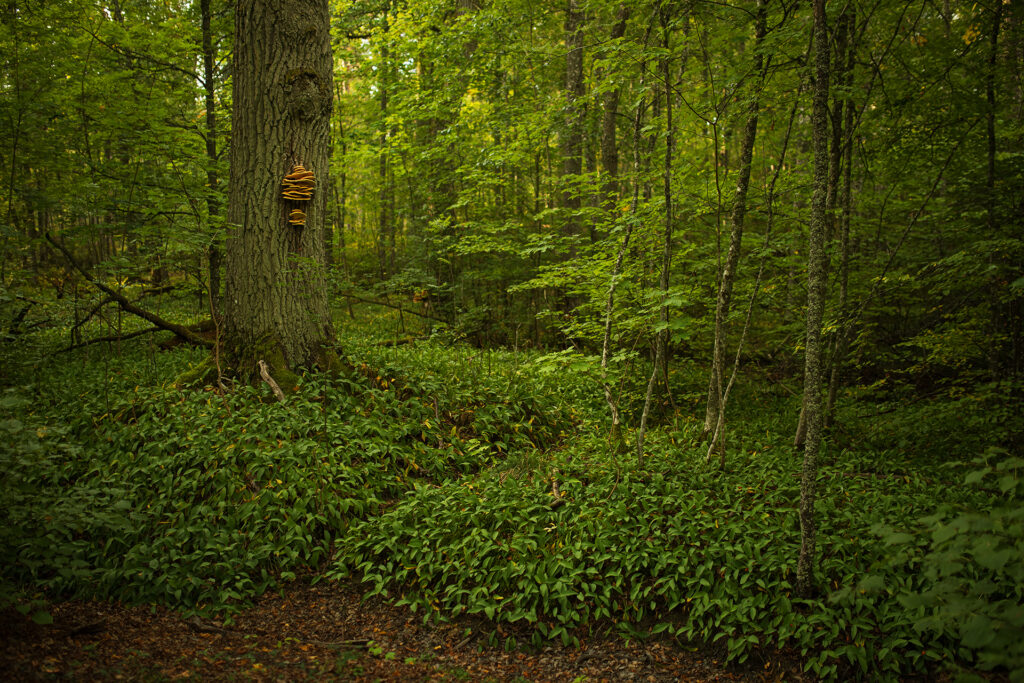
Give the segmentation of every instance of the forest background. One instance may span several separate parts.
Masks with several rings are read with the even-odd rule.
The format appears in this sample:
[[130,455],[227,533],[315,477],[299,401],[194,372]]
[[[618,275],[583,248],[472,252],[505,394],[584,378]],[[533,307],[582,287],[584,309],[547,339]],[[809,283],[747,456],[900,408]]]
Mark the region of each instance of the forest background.
[[333,74],[329,169],[315,169],[326,211],[314,223],[341,370],[300,372],[283,402],[269,402],[270,383],[233,383],[223,370],[194,384],[220,345],[232,133],[234,2],[8,1],[0,14],[0,156],[0,323],[3,327],[3,513],[4,596],[31,611],[35,591],[161,602],[205,614],[230,610],[310,566],[327,579],[353,575],[438,619],[466,612],[524,628],[508,647],[605,628],[717,644],[739,662],[757,648],[793,648],[819,676],[953,669],[1024,672],[1024,485],[1020,475],[1024,188],[1024,10],[1009,1],[677,2],[420,0],[330,3]]

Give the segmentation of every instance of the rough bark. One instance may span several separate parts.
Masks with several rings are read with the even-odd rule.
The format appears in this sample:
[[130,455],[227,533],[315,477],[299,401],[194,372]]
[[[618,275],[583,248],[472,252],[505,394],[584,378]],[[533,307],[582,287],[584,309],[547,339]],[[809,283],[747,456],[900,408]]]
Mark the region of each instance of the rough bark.
[[[266,360],[280,383],[288,369],[324,361],[324,346],[332,337],[324,274],[323,224],[326,218],[329,151],[329,125],[332,102],[332,59],[330,45],[328,3],[324,0],[240,0],[235,11],[234,90],[233,129],[226,251],[225,332],[226,356],[243,377],[253,378],[258,360]],[[282,180],[297,163],[316,173],[317,185],[311,201],[299,202],[282,199]],[[306,212],[305,226],[289,225],[288,214],[297,207]]]
[[[825,245],[830,245],[833,241],[835,229],[835,209],[839,184],[843,134],[843,113],[845,101],[836,96],[833,101],[830,119],[831,123],[831,144],[829,148],[829,160],[827,174],[825,213],[826,218],[824,240]],[[845,58],[848,41],[847,36],[847,24],[844,17],[839,22],[836,28],[836,55],[840,65]],[[794,441],[795,448],[802,448],[807,437],[807,410],[806,401],[802,406]],[[823,264],[826,271],[817,285],[822,288],[821,296],[824,301],[827,291],[829,263],[827,257]]]
[[821,399],[821,329],[824,305],[825,254],[826,212],[829,176],[828,165],[828,130],[829,52],[826,25],[825,0],[813,0],[814,22],[815,72],[812,117],[812,135],[814,155],[813,191],[808,246],[808,298],[806,320],[806,343],[804,385],[804,402],[807,421],[807,437],[804,445],[799,510],[801,533],[801,544],[797,567],[796,588],[799,593],[806,595],[811,591],[816,560],[816,522],[814,516],[816,488],[817,462],[821,441],[822,422]]
[[759,50],[767,32],[765,0],[758,0],[755,34],[754,55],[754,70],[760,77],[751,96],[741,143],[739,169],[731,214],[731,229],[727,256],[720,279],[716,305],[712,371],[709,387],[703,435],[717,442],[723,404],[723,380],[726,350],[725,323],[729,313],[735,278],[741,252],[753,151],[756,140],[759,117],[760,92],[765,78],[765,62]]

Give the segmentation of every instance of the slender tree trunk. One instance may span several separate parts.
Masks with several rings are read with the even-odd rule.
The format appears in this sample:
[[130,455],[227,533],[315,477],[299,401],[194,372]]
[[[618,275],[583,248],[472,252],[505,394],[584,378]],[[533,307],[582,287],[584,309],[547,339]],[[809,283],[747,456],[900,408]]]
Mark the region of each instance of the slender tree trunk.
[[814,513],[818,456],[821,442],[822,421],[821,406],[821,327],[824,307],[825,249],[825,234],[827,227],[828,155],[829,50],[826,25],[825,0],[813,0],[814,25],[815,79],[813,94],[812,133],[814,156],[814,176],[808,247],[808,298],[806,320],[806,344],[804,386],[804,400],[808,425],[802,465],[799,516],[801,531],[801,545],[797,568],[796,587],[799,593],[806,595],[811,591],[816,560],[816,524]]
[[[612,211],[618,188],[619,162],[616,128],[620,95],[620,88],[613,88],[602,95],[601,142],[601,162],[604,174],[601,189],[601,207],[606,211]],[[616,21],[610,36],[612,42],[619,40],[624,35],[631,9],[623,3],[618,10]],[[596,80],[600,81],[602,73],[597,76]]]
[[[612,424],[608,440],[617,454],[625,451],[625,442],[621,432],[621,418],[617,399],[608,380],[607,373],[611,342],[614,298],[624,259],[630,243],[635,223],[630,221],[617,254],[609,283],[606,301],[601,363],[603,392],[611,414]],[[647,106],[645,99],[642,95],[635,110],[632,138],[634,182],[630,207],[630,215],[635,217],[639,204],[639,193],[642,164],[641,139],[642,124]],[[642,93],[646,84],[647,63],[645,58],[640,65],[640,90]],[[653,24],[652,20],[645,33],[642,48],[646,50]]]
[[[333,338],[324,278],[323,225],[326,220],[333,68],[327,0],[312,0],[300,3],[277,0],[239,0],[235,13],[234,94],[225,298],[224,302],[226,356],[244,378],[252,378],[259,360],[266,360],[280,385],[291,384],[285,376],[289,368],[331,361],[325,345]],[[282,182],[297,163],[316,174],[317,186],[310,201],[293,201],[282,198]],[[289,214],[297,209],[305,212],[305,226],[289,225]]]
[[[824,238],[825,250],[831,244],[834,236],[835,210],[840,173],[840,163],[842,156],[843,122],[844,101],[837,96],[833,101],[833,107],[830,118],[832,126],[832,136],[827,175],[825,214],[826,218]],[[807,437],[808,419],[805,393],[794,441],[795,448],[802,447]],[[844,17],[836,27],[837,60],[845,60],[848,42],[846,21]],[[825,301],[828,282],[828,261],[827,256],[824,265],[826,271],[817,285],[822,288],[821,297]],[[822,369],[823,377],[826,372]]]
[[[215,58],[212,36],[210,0],[200,0],[203,61],[203,78],[206,112],[206,129],[205,142],[207,161],[207,213],[209,226],[217,226],[221,208],[219,197],[219,179],[217,171],[217,130],[215,78],[214,64]],[[219,230],[214,229],[207,252],[208,277],[209,295],[214,315],[220,306],[221,271],[223,256],[219,243]]]
[[[752,318],[754,308],[769,256],[768,248],[774,224],[774,211],[775,191],[780,174],[784,167],[794,122],[799,104],[800,95],[799,88],[790,114],[782,145],[780,156],[766,191],[767,223],[762,246],[763,253],[748,304],[744,325],[739,338],[729,381],[722,392],[721,405],[718,415],[718,421],[706,454],[706,459],[710,459],[715,451],[716,442],[721,439],[724,428],[725,411],[731,391],[738,373],[743,348]],[[724,449],[720,449],[721,467],[725,466]]]
[[[582,147],[584,114],[583,110],[584,96],[583,61],[584,24],[585,18],[578,0],[567,0],[565,29],[566,33],[566,62],[565,85],[566,107],[562,148],[563,165],[562,172],[562,205],[568,212],[566,233],[574,237],[580,230],[579,220],[576,215],[581,207],[580,193],[578,184],[582,169]],[[571,247],[573,254],[576,247]]]
[[[850,248],[849,240],[852,211],[852,176],[854,107],[852,101],[848,101],[844,110],[844,124],[845,138],[843,142],[843,183],[840,201],[842,212],[840,227],[840,259],[838,272],[839,288],[838,317],[839,322],[834,350],[831,360],[828,390],[824,418],[824,428],[829,428],[834,420],[835,405],[842,367],[849,345],[849,331],[852,325],[848,319],[849,314],[848,291]],[[854,11],[852,10],[843,17],[847,26],[847,34],[850,38],[846,51],[846,62],[843,74],[843,85],[848,97],[852,89],[856,50],[856,42],[852,34],[856,24]]]
[[664,80],[666,131],[665,141],[666,146],[663,177],[663,186],[665,222],[660,281],[659,279],[661,302],[659,317],[660,327],[655,342],[655,354],[651,375],[647,385],[644,404],[637,436],[637,449],[638,465],[642,467],[644,459],[643,447],[649,411],[656,379],[667,353],[668,339],[668,308],[666,304],[670,282],[673,232],[674,224],[671,183],[673,170],[674,127],[673,114],[673,103],[674,93],[671,64],[671,35],[668,24],[668,9],[663,6],[660,10],[665,55],[662,59],[662,76]]
[[712,370],[703,433],[704,438],[710,437],[724,449],[723,443],[717,437],[723,403],[723,379],[726,350],[725,325],[729,312],[735,277],[741,251],[753,150],[755,145],[759,116],[759,100],[765,77],[765,65],[760,48],[766,34],[766,0],[758,0],[754,50],[754,66],[761,79],[754,87],[747,113],[740,152],[740,163],[731,216],[732,226],[727,257],[720,279],[716,307]]
[[[333,187],[336,219],[338,248],[345,278],[350,279],[351,275],[348,263],[346,241],[347,206],[348,199],[347,194],[347,172],[344,160],[347,153],[347,144],[342,131],[339,135],[341,152],[343,163],[336,177],[338,182]],[[328,264],[333,263],[333,259],[328,259]]]
[[990,233],[995,230],[997,221],[995,184],[996,172],[996,105],[995,82],[998,53],[998,37],[1002,22],[1003,0],[995,0],[996,8],[994,14],[992,28],[990,32],[990,47],[986,80],[987,118],[986,124],[987,134],[987,183],[988,197],[986,219]]
[[383,40],[381,46],[381,69],[377,84],[379,91],[379,104],[380,112],[378,162],[378,223],[379,227],[377,236],[379,275],[382,280],[393,274],[389,266],[388,246],[392,242],[393,218],[389,213],[391,208],[389,178],[389,148],[388,131],[390,55],[388,34],[390,30],[389,15],[391,4],[388,0],[384,5],[383,28]]

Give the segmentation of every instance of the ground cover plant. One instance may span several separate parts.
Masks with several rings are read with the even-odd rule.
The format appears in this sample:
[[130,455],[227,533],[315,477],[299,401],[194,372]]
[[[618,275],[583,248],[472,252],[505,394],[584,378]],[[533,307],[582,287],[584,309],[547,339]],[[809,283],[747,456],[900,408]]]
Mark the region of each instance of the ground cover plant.
[[[153,354],[144,343],[126,344],[116,369],[21,358],[35,382],[7,388],[3,394],[4,553],[7,599],[44,589],[48,596],[104,597],[177,606],[188,614],[229,616],[257,596],[313,570],[317,580],[357,579],[370,595],[380,594],[433,622],[471,615],[487,619],[491,643],[505,648],[538,647],[551,640],[571,645],[590,634],[616,633],[632,639],[657,635],[720,650],[737,664],[764,650],[798,652],[808,671],[824,678],[894,676],[926,670],[1021,669],[1021,461],[999,446],[981,447],[991,432],[973,429],[963,400],[946,400],[943,410],[961,412],[965,428],[942,436],[979,455],[973,462],[932,464],[909,449],[881,449],[894,436],[935,440],[935,434],[907,432],[919,411],[941,410],[938,403],[897,409],[827,450],[821,472],[820,593],[810,597],[797,595],[793,578],[799,541],[799,466],[778,416],[792,399],[768,386],[746,390],[744,409],[754,411],[734,437],[738,448],[725,469],[703,457],[696,418],[678,419],[650,432],[644,465],[609,448],[593,374],[559,356],[484,350],[434,340],[389,347],[371,335],[348,333],[352,370],[337,378],[308,373],[283,404],[272,400],[268,388],[239,386],[228,392],[172,386],[176,370],[202,358],[188,346]],[[973,414],[986,424],[1003,397],[994,388]],[[680,397],[698,375],[673,375]]]

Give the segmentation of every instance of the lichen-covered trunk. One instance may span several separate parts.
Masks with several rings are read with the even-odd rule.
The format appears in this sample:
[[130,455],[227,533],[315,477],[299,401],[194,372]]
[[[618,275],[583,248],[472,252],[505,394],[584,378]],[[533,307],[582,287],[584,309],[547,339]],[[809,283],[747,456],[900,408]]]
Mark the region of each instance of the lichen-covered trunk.
[[[332,77],[328,5],[327,0],[239,0],[235,14],[236,33],[233,64],[234,95],[224,310],[225,355],[243,377],[252,376],[260,359],[266,360],[273,372],[318,363],[332,335],[325,285],[323,228],[326,217]],[[282,180],[299,163],[316,174],[317,186],[310,201],[291,201],[282,198]],[[289,225],[289,212],[299,208],[307,215],[303,226]]]
[[806,318],[806,340],[804,390],[804,403],[807,425],[807,432],[801,471],[801,492],[799,506],[799,518],[801,530],[801,544],[797,567],[796,588],[800,594],[807,595],[812,591],[814,570],[816,563],[816,524],[814,509],[816,493],[817,461],[821,440],[822,418],[821,379],[821,329],[824,305],[824,280],[826,276],[825,241],[827,218],[826,212],[828,191],[828,128],[829,58],[825,12],[825,0],[813,0],[814,19],[815,79],[812,116],[812,133],[814,153],[814,176],[808,247],[808,298]]

